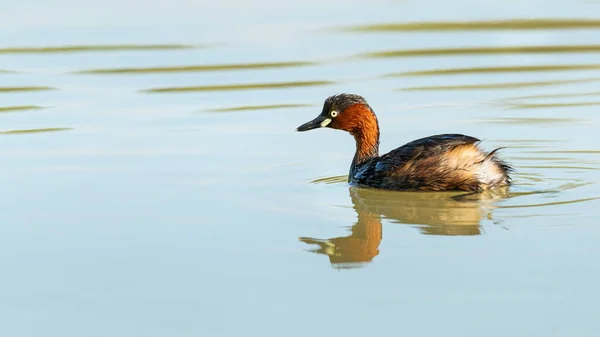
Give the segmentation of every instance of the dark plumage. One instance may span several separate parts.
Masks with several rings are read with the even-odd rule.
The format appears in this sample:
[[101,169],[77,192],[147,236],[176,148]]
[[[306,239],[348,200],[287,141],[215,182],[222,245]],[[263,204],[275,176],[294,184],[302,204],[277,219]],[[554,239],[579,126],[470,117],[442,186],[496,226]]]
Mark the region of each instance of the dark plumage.
[[510,169],[507,164],[491,155],[489,157],[476,146],[480,139],[459,134],[441,134],[419,139],[402,146],[380,157],[374,157],[363,162],[350,173],[349,181],[358,185],[397,190],[428,190],[432,191],[455,190],[475,191],[509,183],[508,173]]
[[363,97],[350,94],[341,94],[326,98],[321,114],[313,120],[298,127],[298,131],[305,131],[322,127],[327,127],[344,130],[353,135],[356,141],[357,148],[349,173],[349,182],[354,185],[393,190],[410,190],[433,191],[458,190],[473,191],[509,185],[510,181],[509,173],[513,170],[509,165],[495,156],[497,149],[489,153],[484,152],[478,147],[479,139],[461,134],[442,134],[419,139],[404,145],[379,157],[379,126],[374,112]]

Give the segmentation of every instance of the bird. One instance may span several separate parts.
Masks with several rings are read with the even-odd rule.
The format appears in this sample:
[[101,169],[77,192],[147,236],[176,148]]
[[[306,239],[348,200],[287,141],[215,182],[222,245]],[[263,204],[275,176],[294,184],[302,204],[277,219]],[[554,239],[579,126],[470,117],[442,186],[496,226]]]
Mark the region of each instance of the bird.
[[497,156],[500,147],[488,153],[479,147],[481,142],[478,138],[461,134],[440,134],[414,140],[383,155],[379,155],[379,143],[380,135],[379,124],[375,113],[364,97],[356,94],[342,93],[328,97],[324,102],[321,113],[314,119],[299,126],[296,130],[302,132],[322,128],[328,128],[346,131],[354,137],[356,144],[356,151],[349,170],[348,183],[353,186],[400,191],[462,191],[477,192],[511,185],[512,181],[510,173],[514,171],[513,167]]

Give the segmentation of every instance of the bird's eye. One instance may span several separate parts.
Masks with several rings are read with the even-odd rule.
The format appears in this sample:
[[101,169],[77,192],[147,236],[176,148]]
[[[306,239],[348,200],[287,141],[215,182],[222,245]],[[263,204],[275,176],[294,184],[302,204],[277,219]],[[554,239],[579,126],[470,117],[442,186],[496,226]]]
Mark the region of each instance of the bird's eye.
[[336,117],[338,114],[338,112],[334,110],[333,111],[332,110],[330,114],[331,116],[332,117]]

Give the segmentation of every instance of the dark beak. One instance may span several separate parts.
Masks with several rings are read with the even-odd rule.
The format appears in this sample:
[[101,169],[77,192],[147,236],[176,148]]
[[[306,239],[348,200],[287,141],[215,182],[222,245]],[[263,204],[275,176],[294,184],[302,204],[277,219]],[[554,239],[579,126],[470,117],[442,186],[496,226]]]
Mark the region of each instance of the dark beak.
[[306,123],[302,125],[297,128],[297,131],[306,131],[318,128],[324,127],[329,123],[325,122],[330,119],[322,115],[319,115],[313,120]]

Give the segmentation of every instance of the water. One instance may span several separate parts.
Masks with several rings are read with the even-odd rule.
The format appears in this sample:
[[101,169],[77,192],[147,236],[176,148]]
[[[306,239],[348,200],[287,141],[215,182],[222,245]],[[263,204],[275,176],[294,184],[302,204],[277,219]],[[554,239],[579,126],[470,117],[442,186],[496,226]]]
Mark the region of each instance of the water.
[[[385,336],[597,336],[598,283],[600,180],[599,109],[600,101],[600,15],[600,3],[594,1],[460,2],[429,1],[222,2],[214,3],[176,0],[158,4],[129,0],[84,3],[70,0],[14,1],[0,3],[0,138],[1,178],[0,331],[5,336],[237,336],[249,333],[270,336],[374,335]],[[485,149],[506,146],[501,155],[516,167],[515,187],[485,195],[390,193],[351,188],[344,182],[355,146],[350,136],[330,129],[296,134],[295,127],[319,114],[324,98],[339,91],[364,94],[379,116],[383,153],[414,139],[438,133],[464,133],[483,139]]]

